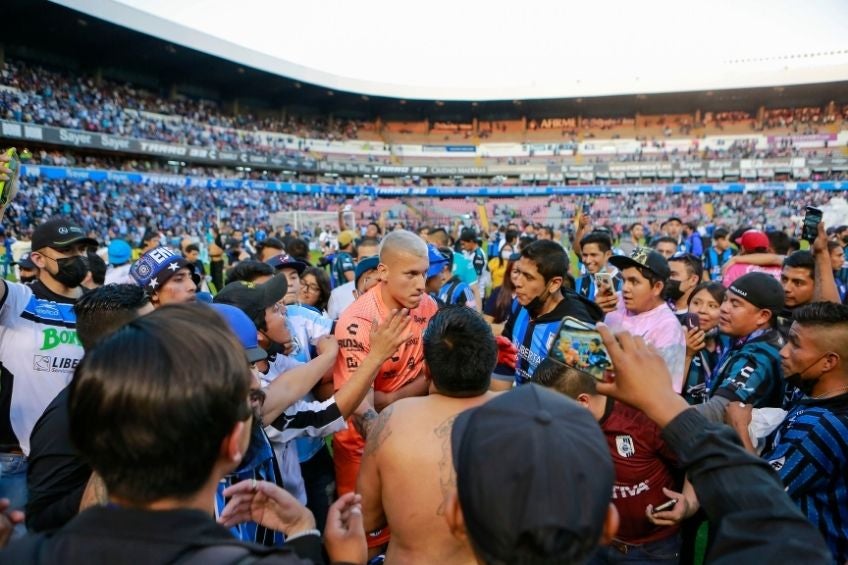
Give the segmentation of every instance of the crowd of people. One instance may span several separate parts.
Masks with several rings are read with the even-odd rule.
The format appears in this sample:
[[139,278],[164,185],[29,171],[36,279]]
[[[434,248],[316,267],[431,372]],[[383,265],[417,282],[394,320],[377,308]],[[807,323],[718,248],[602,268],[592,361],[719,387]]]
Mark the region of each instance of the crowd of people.
[[[717,217],[711,228],[661,212],[654,222],[613,230],[589,207],[577,216],[569,242],[557,241],[555,229],[530,223],[419,225],[411,230],[378,222],[351,222],[338,200],[324,205],[339,212],[337,225],[312,250],[298,234],[234,213],[205,239],[206,262],[189,233],[212,219],[201,198],[181,200],[180,189],[92,185],[49,201],[21,182],[0,157],[0,222],[26,217],[30,250],[15,260],[15,276],[0,281],[0,543],[0,561],[14,563],[248,563],[697,563],[738,563],[755,558],[781,563],[847,563],[848,547],[848,360],[848,227],[806,222],[805,244],[786,233]],[[222,205],[262,213],[274,203],[228,192]],[[778,206],[772,194],[747,206]]]
[[[250,151],[263,154],[325,158],[321,154],[309,152],[315,141],[341,141],[358,139],[358,132],[366,129],[378,131],[378,123],[313,116],[259,117],[246,112],[228,113],[215,102],[181,96],[165,99],[143,88],[82,74],[61,72],[16,60],[6,60],[0,74],[4,88],[0,90],[0,118],[20,122],[62,127],[230,151]],[[820,133],[819,127],[843,121],[848,114],[848,105],[830,112],[814,107],[767,109],[762,120],[754,120],[748,112],[741,111],[706,113],[700,123],[677,117],[674,129],[660,116],[656,123],[665,126],[661,135],[642,141],[663,150],[666,139],[676,134],[689,136],[693,127],[715,126],[742,121],[750,122],[752,131],[761,131],[781,127],[803,135]],[[664,160],[730,158],[764,158],[806,154],[790,145],[760,151],[744,144],[733,144],[719,150],[699,151],[662,150],[660,156],[644,158]],[[607,136],[607,130],[636,124],[636,118],[583,118],[581,128],[562,128],[562,137],[569,136],[571,141]],[[531,146],[529,158],[494,159],[518,164],[532,161],[534,151]],[[368,155],[366,160],[390,164],[384,154]],[[556,158],[545,158],[553,163],[568,161],[556,149]],[[624,160],[643,160],[642,152],[635,152]],[[465,139],[477,136],[478,132],[463,128]],[[439,134],[440,121],[430,124],[435,135]],[[531,131],[538,126],[538,120],[530,119],[528,127]],[[385,151],[388,145],[379,145]]]
[[[40,176],[21,178],[18,198],[10,205],[6,217],[6,228],[11,237],[26,238],[41,221],[55,214],[70,216],[91,235],[106,244],[117,237],[138,244],[149,225],[156,225],[171,242],[188,236],[203,246],[207,245],[210,232],[225,223],[236,229],[271,233],[274,213],[298,210],[331,211],[345,205],[345,197],[316,193],[307,195],[287,194],[257,189],[234,189],[153,182],[141,184],[117,180],[89,181],[75,178],[55,179]],[[764,191],[740,193],[693,193],[665,194],[659,199],[656,193],[620,193],[584,198],[583,203],[591,207],[595,221],[607,225],[618,238],[631,223],[655,224],[664,217],[676,215],[686,218],[713,218],[704,225],[753,225],[770,230],[793,231],[799,211],[805,206],[821,204],[833,198],[846,197],[844,192],[803,191]],[[578,209],[569,195],[538,198],[538,205],[528,210],[525,199],[509,198],[490,199],[486,204],[490,218],[495,222],[521,221],[522,213],[535,217],[544,216],[543,224],[551,226],[561,241],[573,236],[573,221]],[[413,230],[424,225],[451,226],[456,220],[445,211],[440,212],[438,198],[406,198],[407,209],[392,214],[392,222]],[[378,198],[373,206],[358,208],[358,221],[376,221],[382,216]],[[324,225],[315,222],[299,230],[309,243],[316,239]],[[476,220],[478,204],[469,200],[468,213]]]

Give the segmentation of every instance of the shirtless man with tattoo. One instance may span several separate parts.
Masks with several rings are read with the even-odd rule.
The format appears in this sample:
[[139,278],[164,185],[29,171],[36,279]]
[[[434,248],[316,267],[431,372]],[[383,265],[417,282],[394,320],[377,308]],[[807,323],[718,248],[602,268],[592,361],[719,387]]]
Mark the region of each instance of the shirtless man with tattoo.
[[455,476],[451,452],[451,431],[454,419],[460,412],[484,403],[495,395],[488,390],[497,355],[495,339],[488,325],[475,311],[459,306],[452,306],[441,310],[433,317],[423,335],[425,370],[430,382],[428,396],[402,399],[385,408],[370,428],[359,474],[357,490],[362,496],[365,527],[368,532],[391,526],[391,535],[385,563],[424,564],[474,564],[475,560],[469,548],[451,535],[444,518],[446,498],[455,488]]

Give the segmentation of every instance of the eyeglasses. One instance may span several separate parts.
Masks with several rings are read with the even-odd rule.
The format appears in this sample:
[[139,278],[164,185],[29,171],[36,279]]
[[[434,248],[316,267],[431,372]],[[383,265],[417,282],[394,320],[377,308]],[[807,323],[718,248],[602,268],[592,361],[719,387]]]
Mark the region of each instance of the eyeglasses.
[[307,291],[310,292],[320,293],[321,289],[318,285],[308,284],[309,283],[304,283],[303,285],[302,283],[302,288]]

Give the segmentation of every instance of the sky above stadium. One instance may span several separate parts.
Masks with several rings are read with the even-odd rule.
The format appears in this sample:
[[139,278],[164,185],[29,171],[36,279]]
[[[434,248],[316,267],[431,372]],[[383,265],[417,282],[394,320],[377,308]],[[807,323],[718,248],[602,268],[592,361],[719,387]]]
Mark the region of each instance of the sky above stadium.
[[709,2],[666,0],[521,1],[431,0],[424,2],[389,0],[352,1],[336,0],[296,2],[264,0],[52,0],[110,22],[249,66],[327,88],[404,99],[461,100],[509,100],[693,91],[800,84],[848,80],[848,0],[716,0]]

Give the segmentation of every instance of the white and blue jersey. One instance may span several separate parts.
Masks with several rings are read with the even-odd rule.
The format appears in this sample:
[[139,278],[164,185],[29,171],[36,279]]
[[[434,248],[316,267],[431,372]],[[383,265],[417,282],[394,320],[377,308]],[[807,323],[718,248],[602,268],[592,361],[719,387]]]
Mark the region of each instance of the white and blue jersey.
[[0,414],[0,452],[7,452],[19,447],[25,455],[29,455],[30,437],[33,427],[48,405],[70,381],[76,367],[83,355],[83,348],[77,337],[75,314],[73,310],[74,300],[54,294],[39,281],[26,285],[0,280],[6,289],[5,297],[0,303],[0,406],[6,407]]

